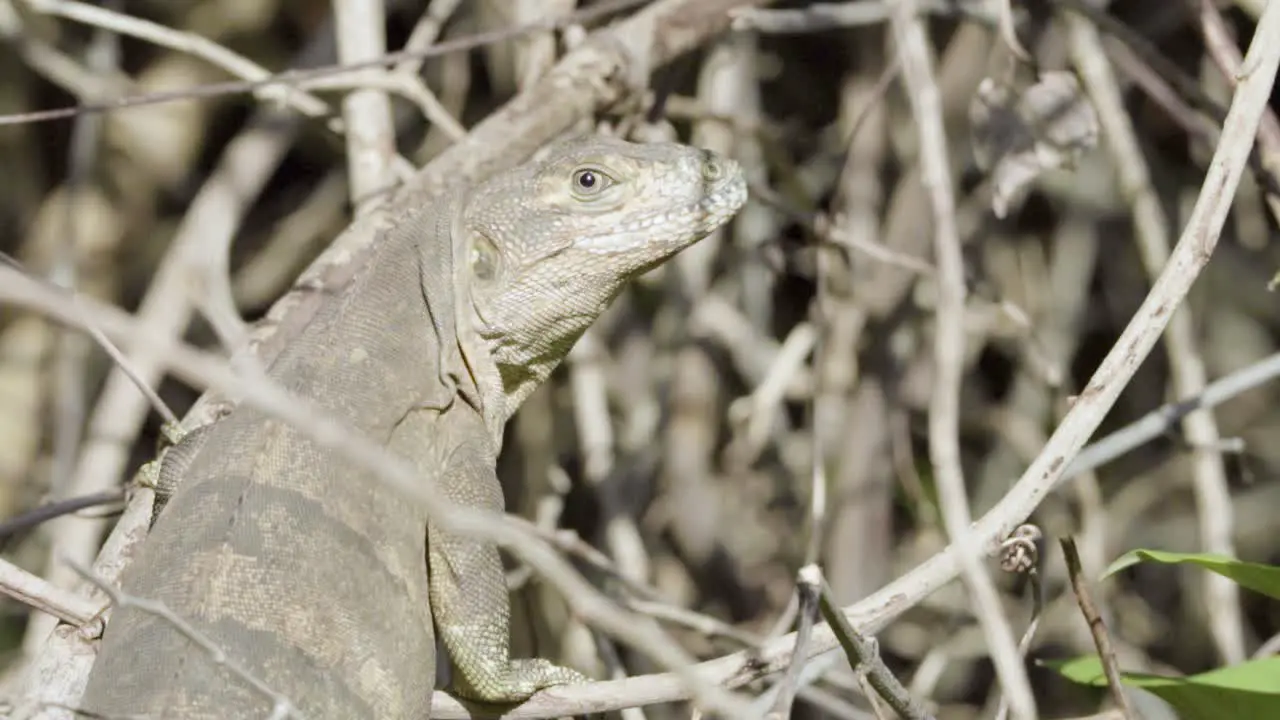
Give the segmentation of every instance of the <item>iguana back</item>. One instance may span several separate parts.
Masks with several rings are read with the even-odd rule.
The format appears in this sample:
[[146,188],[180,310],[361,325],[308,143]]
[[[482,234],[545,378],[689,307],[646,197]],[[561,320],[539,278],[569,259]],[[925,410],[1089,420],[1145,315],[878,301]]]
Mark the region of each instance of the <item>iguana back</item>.
[[[232,660],[305,709],[308,717],[426,718],[434,674],[434,641],[427,592],[425,519],[416,508],[368,479],[365,473],[283,423],[243,404],[202,432],[177,492],[157,519],[149,537],[123,579],[126,592],[157,600],[210,636]],[[373,438],[389,443],[398,421],[417,403],[440,397],[439,346],[424,313],[414,237],[430,238],[441,229],[425,211],[388,235],[348,294],[329,302],[270,368],[270,376],[299,395],[344,418]],[[272,703],[263,693],[236,679],[165,620],[128,608],[114,612],[83,705],[98,712],[188,718],[268,717]]]

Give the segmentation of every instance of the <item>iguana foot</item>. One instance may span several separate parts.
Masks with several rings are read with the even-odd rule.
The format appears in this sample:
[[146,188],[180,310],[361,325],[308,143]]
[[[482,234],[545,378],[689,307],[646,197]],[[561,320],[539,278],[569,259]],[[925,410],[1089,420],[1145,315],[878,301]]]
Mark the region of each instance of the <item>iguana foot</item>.
[[557,665],[545,659],[511,659],[504,668],[490,667],[478,668],[479,672],[470,677],[464,672],[459,672],[454,682],[453,692],[464,699],[490,703],[512,703],[524,701],[537,692],[553,686],[589,682],[589,678],[573,669]]

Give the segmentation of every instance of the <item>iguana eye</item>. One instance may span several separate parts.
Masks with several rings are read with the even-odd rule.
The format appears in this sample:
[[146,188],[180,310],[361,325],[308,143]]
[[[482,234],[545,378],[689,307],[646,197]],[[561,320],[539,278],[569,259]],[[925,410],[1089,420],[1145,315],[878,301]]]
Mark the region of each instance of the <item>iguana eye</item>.
[[496,276],[499,262],[499,254],[496,248],[488,238],[481,235],[477,235],[471,247],[469,263],[473,277],[483,281],[491,280]]
[[572,182],[574,192],[581,196],[591,196],[597,194],[614,183],[613,179],[603,172],[595,168],[585,167],[573,171]]

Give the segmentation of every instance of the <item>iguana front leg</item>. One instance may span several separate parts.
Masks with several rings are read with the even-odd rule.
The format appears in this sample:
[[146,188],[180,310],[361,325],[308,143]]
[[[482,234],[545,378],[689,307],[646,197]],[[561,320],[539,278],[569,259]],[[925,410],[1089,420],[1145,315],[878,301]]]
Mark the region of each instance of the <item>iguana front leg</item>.
[[161,431],[163,436],[157,457],[140,468],[138,472],[138,484],[154,489],[155,495],[151,519],[151,527],[179,486],[193,460],[198,454],[208,436],[207,431],[213,423],[206,424],[187,432],[179,426],[166,423]]
[[[582,674],[542,659],[510,659],[510,606],[504,571],[497,549],[493,545],[441,531],[432,525],[428,529],[429,593],[437,632],[452,658],[454,670],[452,690],[462,698],[489,703],[516,703],[549,686],[588,681]],[[462,506],[501,512],[504,508],[500,484],[495,473],[495,454],[485,433],[472,433],[456,445],[445,461],[438,488],[449,500]]]

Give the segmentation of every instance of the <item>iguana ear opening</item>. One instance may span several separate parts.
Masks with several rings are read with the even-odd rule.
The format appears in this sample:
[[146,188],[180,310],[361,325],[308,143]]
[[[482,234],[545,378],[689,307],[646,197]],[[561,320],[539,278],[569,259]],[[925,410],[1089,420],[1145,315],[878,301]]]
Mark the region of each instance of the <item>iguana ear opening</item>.
[[488,284],[495,280],[501,275],[503,259],[498,248],[491,239],[481,233],[477,232],[468,237],[466,253],[467,268],[473,281],[483,284]]

